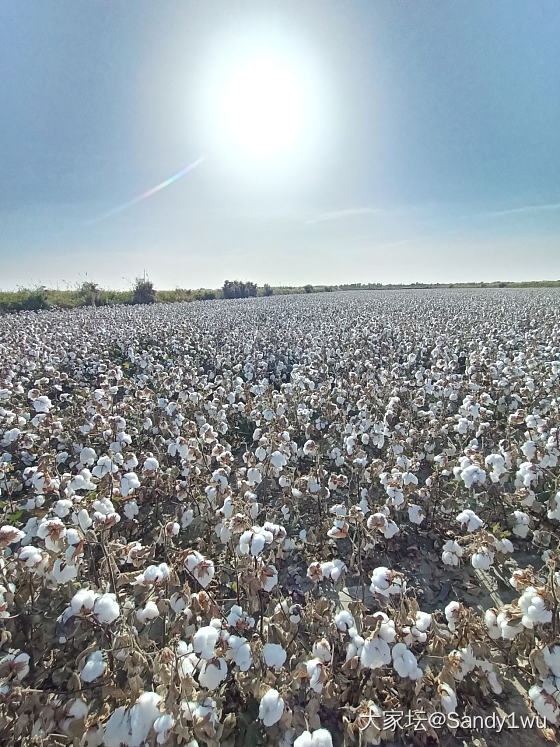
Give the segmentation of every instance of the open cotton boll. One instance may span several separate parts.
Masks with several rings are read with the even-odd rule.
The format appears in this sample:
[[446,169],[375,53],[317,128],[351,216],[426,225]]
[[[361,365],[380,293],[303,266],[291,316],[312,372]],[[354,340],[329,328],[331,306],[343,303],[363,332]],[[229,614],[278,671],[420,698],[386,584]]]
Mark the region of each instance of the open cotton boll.
[[473,568],[478,569],[486,570],[492,566],[494,560],[494,556],[492,552],[487,548],[483,548],[478,552],[474,553],[471,558],[471,564]]
[[115,593],[106,593],[98,596],[94,604],[93,613],[100,623],[110,624],[118,618],[120,613],[119,605]]
[[252,663],[252,652],[249,644],[245,638],[231,634],[227,640],[228,648],[226,655],[227,661],[232,661],[239,667],[240,671],[247,671],[250,667]]
[[545,600],[540,591],[530,585],[523,593],[518,602],[519,608],[523,613],[521,622],[524,627],[531,629],[537,624],[546,624],[552,622],[552,611],[547,608]]
[[319,658],[315,658],[307,661],[305,664],[309,681],[309,685],[312,690],[318,693],[322,691],[324,685],[325,679],[323,667],[323,663]]
[[347,568],[345,564],[339,559],[333,559],[332,561],[328,561],[320,564],[320,569],[322,578],[329,578],[334,581],[338,580],[343,573],[346,572]]
[[444,612],[448,622],[448,626],[451,631],[454,631],[456,623],[458,622],[461,616],[464,609],[462,604],[457,601],[451,601],[445,608]]
[[92,610],[98,596],[96,592],[90,589],[84,588],[77,591],[72,598],[70,602],[70,606],[72,614],[77,615],[83,612],[88,612]]
[[412,652],[407,647],[404,643],[396,643],[393,648],[391,653],[393,661],[393,667],[401,677],[414,680],[418,679],[423,675],[422,671],[418,666],[416,658]]
[[553,647],[545,646],[543,649],[543,654],[544,660],[547,665],[555,677],[560,678],[560,645],[554,645]]
[[513,517],[514,525],[512,529],[513,534],[523,539],[527,537],[529,529],[530,518],[529,515],[523,512],[517,510],[513,512]]
[[212,659],[215,655],[215,648],[220,636],[220,629],[212,625],[208,625],[198,629],[194,635],[193,640],[193,650],[204,659]]
[[263,658],[267,666],[277,669],[282,668],[287,658],[287,654],[283,647],[279,644],[266,643],[263,647]]
[[355,622],[353,617],[349,611],[345,610],[340,610],[335,616],[334,620],[337,628],[342,631],[347,631],[351,628],[355,626]]
[[501,637],[501,632],[500,628],[497,623],[498,612],[495,608],[491,608],[486,610],[484,615],[485,623],[487,627],[489,636],[492,640],[496,640]]
[[360,660],[362,668],[376,669],[391,663],[391,652],[388,643],[380,637],[376,635],[365,640],[360,655]]
[[104,659],[102,651],[95,651],[89,655],[80,673],[80,677],[83,682],[91,682],[104,674],[106,667],[106,663]]
[[148,457],[144,462],[143,467],[143,471],[147,473],[153,473],[159,469],[159,463],[157,459],[153,457]]
[[262,697],[259,706],[259,718],[265,726],[269,727],[278,722],[282,717],[284,710],[284,701],[280,696],[277,690],[273,689],[269,689]]
[[120,488],[120,492],[123,497],[127,496],[136,489],[140,487],[140,482],[137,475],[133,472],[127,472],[121,479]]
[[382,596],[397,595],[401,595],[406,588],[406,584],[402,575],[385,567],[377,567],[372,572],[372,580],[370,589],[373,594],[378,594]]
[[548,724],[558,725],[560,721],[560,706],[554,697],[557,691],[557,687],[555,682],[551,677],[543,682],[542,686],[538,685],[534,685],[528,689],[528,694],[536,711],[541,717],[545,718]]
[[313,656],[321,661],[325,663],[329,663],[331,661],[332,655],[330,644],[327,640],[323,638],[313,644],[312,651]]
[[214,564],[211,560],[207,560],[199,553],[191,549],[185,561],[185,566],[192,574],[204,589],[209,586],[215,574],[215,568]]
[[0,528],[0,548],[5,548],[20,541],[25,537],[25,533],[17,528],[10,525],[5,525]]
[[122,706],[116,709],[107,722],[103,742],[106,747],[121,747],[125,745],[129,747],[140,747],[145,742],[154,723],[162,715],[158,707],[161,697],[153,692],[143,692],[131,709],[127,709]]
[[468,532],[472,532],[478,529],[483,526],[484,522],[470,509],[465,509],[457,515],[456,519],[460,524],[465,524]]
[[173,727],[175,723],[173,717],[165,713],[156,718],[153,724],[153,729],[157,736],[156,740],[158,744],[162,744],[166,742],[169,736],[169,732]]
[[259,555],[263,550],[266,544],[270,544],[273,540],[273,536],[272,532],[268,531],[261,527],[254,526],[251,530],[247,530],[240,536],[239,543],[239,553],[242,555],[246,555],[250,554],[255,557]]
[[204,688],[211,690],[213,690],[218,687],[220,683],[224,681],[227,676],[227,664],[223,658],[213,658],[210,660],[204,662],[199,673],[198,680],[200,685]]
[[409,504],[408,508],[408,512],[409,520],[413,523],[418,525],[422,523],[425,518],[425,515],[422,506],[415,504]]
[[447,540],[443,546],[442,551],[442,560],[445,565],[458,566],[461,558],[463,554],[463,550],[459,544],[452,540]]
[[144,607],[144,608],[136,611],[136,616],[139,622],[143,624],[155,619],[159,616],[159,611],[157,605],[152,601],[148,601]]
[[304,731],[301,735],[294,740],[293,747],[332,747],[332,738],[330,732],[323,727],[312,732],[308,731]]
[[455,713],[457,706],[457,697],[455,692],[451,686],[445,682],[441,682],[438,687],[438,691],[440,695],[443,710],[447,713]]
[[501,637],[506,640],[513,640],[518,634],[522,632],[523,628],[519,617],[513,618],[509,610],[506,609],[499,612],[496,619],[496,623],[500,631]]

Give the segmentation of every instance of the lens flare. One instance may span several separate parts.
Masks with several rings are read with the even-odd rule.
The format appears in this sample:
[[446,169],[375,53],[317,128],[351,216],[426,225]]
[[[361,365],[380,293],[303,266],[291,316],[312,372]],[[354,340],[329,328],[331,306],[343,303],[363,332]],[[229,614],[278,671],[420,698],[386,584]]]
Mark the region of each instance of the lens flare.
[[205,156],[200,156],[199,158],[156,186],[118,206],[113,208],[99,216],[87,222],[88,225],[96,224],[124,211],[129,208],[141,202],[166,188],[179,180],[187,174],[195,169],[205,161]]

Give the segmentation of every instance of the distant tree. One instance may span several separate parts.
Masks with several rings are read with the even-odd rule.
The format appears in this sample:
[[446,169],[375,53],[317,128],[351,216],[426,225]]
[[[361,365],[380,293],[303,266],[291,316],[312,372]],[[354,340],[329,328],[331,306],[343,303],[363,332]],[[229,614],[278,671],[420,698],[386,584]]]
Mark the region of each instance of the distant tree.
[[245,298],[257,296],[257,287],[256,283],[250,282],[245,282],[237,280],[233,281],[226,280],[223,285],[222,294],[224,298]]
[[203,292],[196,296],[197,300],[204,300],[202,301],[211,300],[215,300],[216,298],[216,293],[213,291],[203,291]]
[[306,284],[304,287],[305,294],[306,293],[312,293],[313,291],[313,286],[310,284]]
[[325,286],[324,291],[327,292],[333,292],[333,286]]
[[273,295],[273,291],[274,292],[271,286],[267,283],[268,284],[264,284],[263,288],[264,294],[265,296],[269,296]]
[[100,304],[102,291],[98,284],[90,281],[85,281],[78,290],[78,296],[82,304],[88,306],[96,306]]
[[23,310],[36,311],[50,308],[47,297],[47,290],[44,286],[40,286],[23,295],[25,296],[20,303],[19,308],[16,306],[15,310]]
[[156,302],[156,292],[152,282],[145,278],[137,278],[134,285],[133,292],[133,303],[138,304],[150,304]]

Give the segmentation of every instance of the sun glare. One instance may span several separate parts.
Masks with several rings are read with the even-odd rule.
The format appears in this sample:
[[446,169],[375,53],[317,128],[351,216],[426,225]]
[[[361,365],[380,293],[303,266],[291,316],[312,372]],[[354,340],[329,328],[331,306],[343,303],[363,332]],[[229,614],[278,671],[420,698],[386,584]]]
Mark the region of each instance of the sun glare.
[[288,150],[295,145],[305,126],[305,97],[297,77],[275,60],[265,59],[257,59],[234,71],[224,95],[224,126],[228,127],[235,142],[249,153],[264,155]]
[[196,70],[192,71],[196,82],[194,98],[188,101],[189,116],[196,118],[200,149],[207,157],[207,168],[221,174],[228,183],[249,182],[261,190],[289,183],[300,188],[313,176],[317,179],[320,159],[329,132],[331,116],[326,68],[321,64],[311,45],[287,35],[268,33],[256,24],[234,34],[230,32],[218,35],[199,59]]

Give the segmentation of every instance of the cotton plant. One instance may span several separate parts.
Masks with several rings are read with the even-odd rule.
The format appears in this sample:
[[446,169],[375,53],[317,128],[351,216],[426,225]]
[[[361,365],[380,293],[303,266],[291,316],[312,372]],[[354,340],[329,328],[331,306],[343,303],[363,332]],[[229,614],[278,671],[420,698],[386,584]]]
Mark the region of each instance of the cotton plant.
[[[335,294],[231,302],[72,309],[0,318],[3,362],[0,381],[0,616],[7,635],[0,656],[0,712],[10,744],[27,737],[20,729],[97,744],[217,744],[240,735],[244,710],[258,715],[253,727],[259,740],[326,747],[343,739],[381,744],[386,692],[400,692],[411,711],[432,706],[450,714],[480,695],[495,706],[515,664],[526,669],[530,707],[557,724],[556,680],[559,676],[556,599],[560,591],[560,563],[554,539],[558,510],[558,401],[560,330],[548,290],[514,295],[497,289],[488,295],[467,293]],[[479,611],[462,596],[462,579],[483,583],[495,571],[511,602]],[[451,579],[454,597],[433,595],[421,611],[416,600],[429,565],[445,591]],[[67,694],[44,692],[41,679],[57,677],[58,671],[76,680]],[[20,616],[38,608],[53,625],[35,625],[31,641]],[[313,704],[333,704],[328,722]]]

